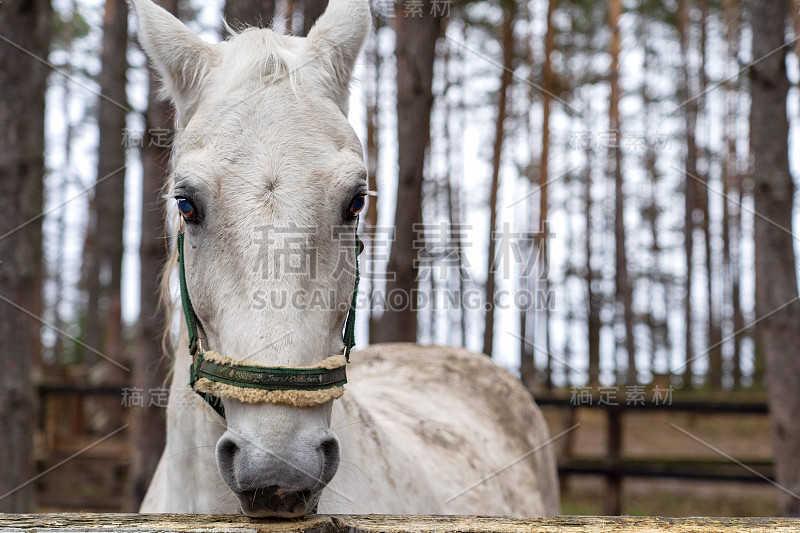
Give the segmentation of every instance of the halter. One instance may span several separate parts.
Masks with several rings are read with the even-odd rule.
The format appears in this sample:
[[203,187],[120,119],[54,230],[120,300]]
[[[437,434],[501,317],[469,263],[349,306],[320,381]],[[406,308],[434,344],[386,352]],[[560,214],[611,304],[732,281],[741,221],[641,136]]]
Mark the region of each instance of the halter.
[[349,360],[350,352],[355,343],[355,322],[359,275],[358,256],[364,247],[356,234],[356,275],[352,297],[343,333],[344,350],[341,355],[329,357],[316,365],[307,367],[269,367],[246,361],[235,360],[212,351],[204,351],[198,332],[198,320],[193,308],[186,284],[184,253],[184,228],[182,224],[177,236],[178,259],[181,301],[189,335],[189,351],[192,358],[190,369],[190,387],[198,394],[224,419],[226,414],[220,397],[227,397],[250,403],[271,403],[304,407],[315,406],[340,397],[344,391],[343,385],[347,382],[345,367]]

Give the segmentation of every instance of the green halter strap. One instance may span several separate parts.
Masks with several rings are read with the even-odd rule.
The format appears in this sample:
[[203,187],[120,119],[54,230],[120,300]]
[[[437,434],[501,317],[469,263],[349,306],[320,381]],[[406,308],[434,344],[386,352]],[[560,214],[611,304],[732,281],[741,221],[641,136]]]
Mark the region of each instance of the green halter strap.
[[363,243],[356,234],[355,237],[355,262],[356,272],[352,297],[348,314],[345,325],[343,336],[343,341],[345,345],[345,357],[348,364],[351,350],[356,345],[355,336],[355,325],[357,302],[358,290],[360,275],[358,258],[363,250]]
[[184,248],[184,229],[181,228],[177,236],[178,260],[181,302],[185,319],[187,324],[189,339],[189,350],[191,355],[194,356],[198,350],[198,346],[199,338],[197,330],[196,317],[188,292],[185,273]]
[[[225,413],[221,398],[208,393],[199,391],[194,387],[197,380],[201,378],[242,389],[259,389],[265,391],[316,391],[342,386],[346,381],[345,369],[341,366],[336,368],[268,367],[227,362],[211,361],[203,358],[204,351],[199,337],[197,320],[188,291],[186,282],[184,252],[184,231],[181,227],[177,237],[179,281],[182,307],[187,326],[189,338],[189,350],[192,360],[190,371],[190,386],[224,419]],[[363,244],[356,234],[355,239],[355,248],[356,274],[353,293],[343,333],[344,357],[348,363],[351,350],[355,344],[355,324],[358,288],[360,274],[359,269],[358,256],[363,249]]]

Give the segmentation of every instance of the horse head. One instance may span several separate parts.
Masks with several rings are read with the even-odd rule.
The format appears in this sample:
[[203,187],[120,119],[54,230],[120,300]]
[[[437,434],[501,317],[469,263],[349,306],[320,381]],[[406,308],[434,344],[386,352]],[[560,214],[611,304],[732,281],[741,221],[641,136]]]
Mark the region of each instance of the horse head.
[[[354,245],[359,211],[363,208],[367,189],[361,143],[347,120],[350,77],[371,22],[368,0],[333,0],[306,38],[277,34],[270,29],[248,28],[217,44],[207,44],[166,11],[149,0],[131,0],[138,20],[140,44],[163,81],[163,92],[175,105],[178,127],[173,150],[173,169],[168,189],[183,232],[182,267],[203,347],[231,361],[267,367],[312,367],[344,351],[342,332],[350,306],[356,275]],[[321,492],[338,470],[340,443],[330,427],[332,396],[316,402],[276,401],[245,401],[233,394],[222,394],[227,425],[216,445],[217,466],[223,479],[238,498],[247,515],[289,517],[312,513]]]

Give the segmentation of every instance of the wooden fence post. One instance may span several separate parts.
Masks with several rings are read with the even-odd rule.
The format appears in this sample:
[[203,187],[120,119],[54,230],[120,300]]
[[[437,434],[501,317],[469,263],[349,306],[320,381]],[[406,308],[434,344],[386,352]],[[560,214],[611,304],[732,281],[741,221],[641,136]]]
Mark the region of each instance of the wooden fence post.
[[605,506],[604,511],[606,515],[613,516],[622,515],[621,500],[622,479],[620,471],[621,463],[621,451],[623,435],[623,426],[622,421],[621,406],[614,406],[607,409],[607,455],[610,467],[607,477],[607,484],[605,498]]

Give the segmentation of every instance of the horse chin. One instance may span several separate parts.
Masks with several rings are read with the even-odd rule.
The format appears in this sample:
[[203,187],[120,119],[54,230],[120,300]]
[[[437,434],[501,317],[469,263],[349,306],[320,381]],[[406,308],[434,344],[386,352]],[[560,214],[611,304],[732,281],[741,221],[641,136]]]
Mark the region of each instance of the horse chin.
[[273,486],[262,489],[238,492],[237,494],[243,514],[255,518],[297,518],[315,513],[320,493],[308,490],[298,491],[276,490]]

